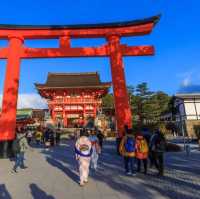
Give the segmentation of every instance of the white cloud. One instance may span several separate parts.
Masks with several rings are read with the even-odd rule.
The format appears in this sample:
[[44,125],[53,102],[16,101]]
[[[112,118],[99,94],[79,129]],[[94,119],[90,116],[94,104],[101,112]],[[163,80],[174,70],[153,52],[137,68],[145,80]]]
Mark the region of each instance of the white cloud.
[[185,87],[189,86],[190,84],[191,86],[191,76],[186,76],[188,77],[185,77],[182,81],[181,85]]
[[186,87],[192,84],[192,80],[194,76],[193,73],[194,75],[194,71],[190,71],[188,72],[182,73],[177,75],[177,77],[181,78],[182,79],[181,82],[181,87]]
[[[36,108],[34,109],[39,108],[37,109],[47,108],[47,103],[45,99],[41,98],[42,97],[38,94],[33,93],[29,93],[27,94],[19,94],[18,99],[18,108]],[[0,95],[0,105],[2,105],[2,95]]]

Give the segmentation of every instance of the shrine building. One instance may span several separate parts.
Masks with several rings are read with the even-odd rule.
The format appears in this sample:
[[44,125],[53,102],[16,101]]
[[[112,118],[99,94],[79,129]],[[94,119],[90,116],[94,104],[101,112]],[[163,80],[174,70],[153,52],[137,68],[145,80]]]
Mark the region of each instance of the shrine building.
[[108,93],[108,91],[111,86],[111,82],[101,82],[99,75],[96,71],[91,73],[48,73],[47,80],[45,84],[40,84],[36,83],[35,85],[40,95],[47,100],[48,105],[50,114],[54,124],[64,127],[72,127],[76,125],[81,126],[85,125],[90,117],[91,118],[95,119],[97,112],[101,109],[102,103],[102,97]]

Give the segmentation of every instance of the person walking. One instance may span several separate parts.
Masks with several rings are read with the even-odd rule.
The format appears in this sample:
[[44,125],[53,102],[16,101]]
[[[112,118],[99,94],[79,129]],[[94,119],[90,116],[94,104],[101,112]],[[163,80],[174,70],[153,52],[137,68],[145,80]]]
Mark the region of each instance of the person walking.
[[48,149],[50,146],[50,130],[51,129],[47,128],[46,129],[44,132],[44,142],[46,150],[48,150]]
[[93,152],[91,156],[91,168],[95,170],[96,172],[97,168],[97,167],[99,155],[101,153],[101,149],[99,144],[99,140],[96,134],[96,132],[97,131],[93,130],[89,132],[90,136],[89,135],[89,140],[90,140],[92,144],[92,148]]
[[137,167],[137,172],[140,172],[141,170],[141,162],[143,162],[144,168],[144,174],[147,174],[147,166],[148,152],[149,150],[147,142],[143,135],[141,133],[137,133],[136,136],[136,151]]
[[40,129],[41,128],[38,128],[35,134],[35,138],[37,146],[38,145],[40,145],[42,140],[42,133]]
[[122,139],[120,143],[119,150],[120,154],[124,157],[124,161],[125,171],[127,175],[132,175],[132,176],[136,175],[135,168],[135,138],[132,132],[132,129],[128,129],[126,132],[125,136]]
[[32,141],[32,137],[33,137],[32,133],[30,129],[28,129],[27,132],[26,136],[27,138],[28,144],[30,145]]
[[27,168],[24,163],[24,157],[25,153],[29,147],[26,137],[26,135],[24,131],[22,130],[24,129],[19,129],[21,130],[17,130],[16,134],[16,138],[13,142],[12,148],[15,156],[15,164],[13,168],[13,170],[16,174],[18,171],[16,170],[20,167],[21,169],[25,169]]
[[80,186],[84,186],[88,181],[89,171],[90,162],[92,153],[92,144],[89,139],[86,131],[82,131],[79,138],[78,139],[75,144],[75,152],[76,160],[78,161],[79,169],[80,182]]
[[56,135],[56,145],[59,145],[60,144],[61,130],[59,129],[57,129],[56,133],[55,131]]
[[101,130],[97,129],[97,137],[99,141],[99,145],[102,151],[104,137],[105,137]]
[[150,143],[149,147],[152,155],[152,161],[158,171],[158,175],[163,176],[164,174],[164,154],[166,146],[166,141],[163,134],[158,130],[151,136]]

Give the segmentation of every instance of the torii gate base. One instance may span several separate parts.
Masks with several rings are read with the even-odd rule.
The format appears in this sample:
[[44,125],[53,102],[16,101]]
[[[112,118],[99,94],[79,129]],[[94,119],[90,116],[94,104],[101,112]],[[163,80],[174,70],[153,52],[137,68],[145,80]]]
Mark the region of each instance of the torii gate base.
[[[58,26],[26,26],[0,25],[0,39],[9,39],[9,46],[5,48],[0,48],[0,59],[7,59],[6,75],[5,76],[3,98],[2,111],[0,121],[0,156],[6,157],[8,154],[8,149],[11,145],[12,141],[15,137],[17,100],[18,96],[18,91],[20,72],[20,59],[39,58],[48,58],[71,57],[110,57],[111,69],[115,103],[115,109],[117,129],[117,134],[119,138],[123,136],[124,132],[124,124],[131,128],[132,122],[131,113],[126,86],[123,62],[123,56],[137,56],[152,55],[154,54],[154,50],[153,46],[131,46],[123,45],[119,42],[121,37],[149,34],[158,20],[159,20],[159,15],[148,19],[132,21],[120,23],[86,25]],[[107,38],[107,44],[99,47],[73,48],[70,45],[70,38]],[[24,39],[59,39],[60,43],[59,48],[28,48],[23,45]]]

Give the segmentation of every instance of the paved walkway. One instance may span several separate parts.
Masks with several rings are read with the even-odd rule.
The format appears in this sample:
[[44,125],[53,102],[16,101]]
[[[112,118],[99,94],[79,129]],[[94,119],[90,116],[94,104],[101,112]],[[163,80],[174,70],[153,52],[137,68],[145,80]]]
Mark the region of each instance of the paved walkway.
[[14,163],[7,160],[0,160],[0,199],[125,199],[129,198],[146,199],[200,199],[200,153],[194,149],[191,156],[188,159],[183,152],[179,153],[172,153],[166,154],[167,169],[166,170],[165,177],[156,177],[156,173],[155,170],[150,170],[148,176],[144,176],[143,174],[139,174],[135,177],[130,177],[124,176],[124,172],[122,167],[123,163],[122,158],[115,154],[114,142],[110,141],[106,142],[100,162],[99,171],[95,173],[91,172],[89,184],[84,187],[79,187],[78,183],[77,166],[73,154],[73,143],[68,141],[50,151],[46,151],[41,148],[36,149],[32,152],[28,152],[26,163],[29,168],[25,170],[20,170],[20,172],[16,174],[11,173],[11,169]]

